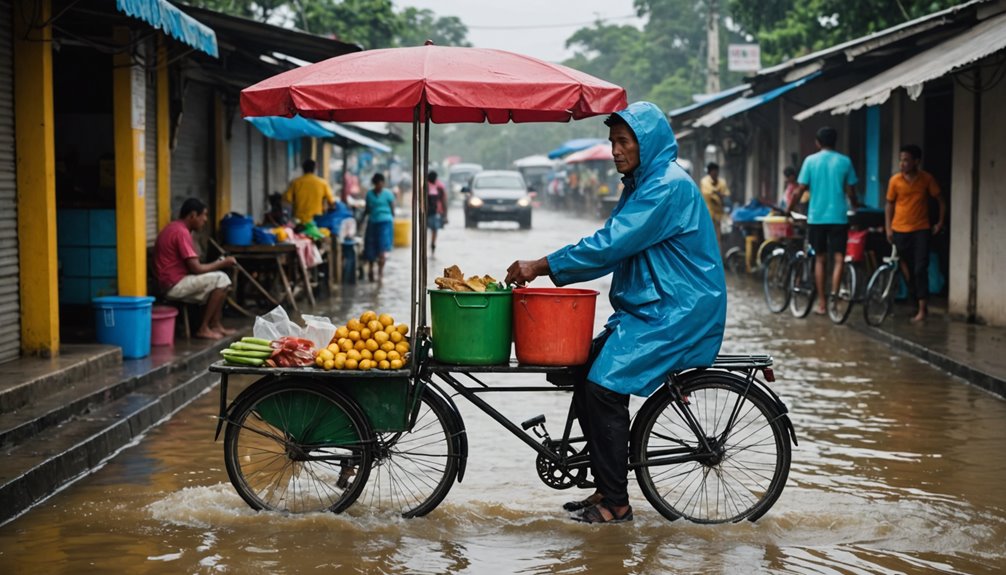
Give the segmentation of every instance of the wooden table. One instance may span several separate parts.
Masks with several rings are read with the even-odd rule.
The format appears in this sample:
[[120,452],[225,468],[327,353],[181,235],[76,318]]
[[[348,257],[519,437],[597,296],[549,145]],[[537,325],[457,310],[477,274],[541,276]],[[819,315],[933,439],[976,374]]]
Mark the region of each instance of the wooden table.
[[[283,291],[278,301],[288,299],[295,312],[299,312],[289,277],[286,271],[286,266],[295,265],[294,269],[299,270],[311,307],[316,304],[310,281],[310,275],[304,262],[298,257],[296,245],[283,243],[274,245],[255,245],[245,246],[227,245],[223,247],[227,254],[236,258],[239,263],[246,261],[254,262],[271,261],[275,262]],[[296,264],[291,263],[291,258]],[[235,284],[237,280],[235,276],[234,280]]]

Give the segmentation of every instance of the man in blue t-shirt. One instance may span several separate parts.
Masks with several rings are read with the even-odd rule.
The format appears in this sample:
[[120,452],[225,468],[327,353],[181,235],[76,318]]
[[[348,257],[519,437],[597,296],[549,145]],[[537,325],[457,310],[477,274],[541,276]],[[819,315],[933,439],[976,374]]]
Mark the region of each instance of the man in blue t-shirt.
[[833,150],[837,140],[837,130],[827,126],[819,129],[816,134],[816,144],[819,151],[805,159],[797,180],[800,187],[800,193],[810,190],[810,201],[808,213],[808,238],[817,256],[815,267],[815,280],[818,296],[818,304],[814,312],[822,315],[827,313],[824,285],[826,254],[830,254],[834,263],[832,277],[832,295],[838,291],[843,267],[848,231],[848,206],[855,210],[857,201],[853,187],[858,181],[850,158]]

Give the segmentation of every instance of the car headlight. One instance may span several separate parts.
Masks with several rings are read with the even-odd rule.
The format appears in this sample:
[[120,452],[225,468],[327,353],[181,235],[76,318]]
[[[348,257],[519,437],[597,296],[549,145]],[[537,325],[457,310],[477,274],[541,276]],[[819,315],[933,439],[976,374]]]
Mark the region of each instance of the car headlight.
[[469,201],[469,205],[472,207],[480,207],[484,204],[483,200],[477,197],[472,197]]
[[517,202],[517,205],[521,207],[526,207],[530,205],[531,205],[531,199],[527,197],[522,197],[524,198],[520,198]]

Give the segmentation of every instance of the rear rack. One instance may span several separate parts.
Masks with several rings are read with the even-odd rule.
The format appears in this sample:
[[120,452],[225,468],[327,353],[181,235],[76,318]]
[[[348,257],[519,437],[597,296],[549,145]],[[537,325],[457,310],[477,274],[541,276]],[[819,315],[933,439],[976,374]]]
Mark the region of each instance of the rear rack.
[[773,363],[772,357],[768,355],[718,355],[711,367],[715,368],[730,369],[759,369],[771,367]]

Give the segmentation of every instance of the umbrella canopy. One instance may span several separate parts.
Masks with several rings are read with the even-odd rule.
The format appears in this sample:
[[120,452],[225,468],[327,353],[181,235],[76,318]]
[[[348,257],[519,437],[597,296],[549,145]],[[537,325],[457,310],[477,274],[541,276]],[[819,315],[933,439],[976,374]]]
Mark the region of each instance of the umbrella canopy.
[[569,154],[603,143],[608,141],[598,138],[580,138],[567,141],[560,146],[548,153],[548,157],[554,159],[560,158]]
[[241,92],[241,109],[244,116],[303,116],[322,120],[412,122],[417,108],[422,122],[428,109],[433,123],[488,122],[492,123],[566,121],[612,112],[628,106],[623,88],[570,68],[502,50],[425,45],[420,47],[371,50],[343,55],[277,75],[245,89]]
[[610,144],[597,144],[589,148],[573,153],[564,160],[566,164],[575,163],[580,163],[590,161],[612,161],[613,157]]
[[542,155],[531,155],[513,161],[513,166],[517,168],[546,167],[554,167],[555,162],[547,157]]

